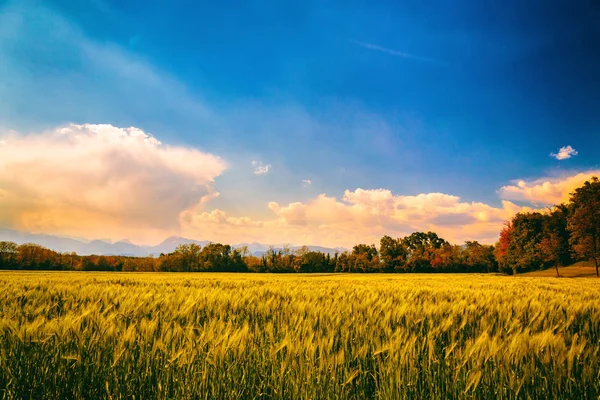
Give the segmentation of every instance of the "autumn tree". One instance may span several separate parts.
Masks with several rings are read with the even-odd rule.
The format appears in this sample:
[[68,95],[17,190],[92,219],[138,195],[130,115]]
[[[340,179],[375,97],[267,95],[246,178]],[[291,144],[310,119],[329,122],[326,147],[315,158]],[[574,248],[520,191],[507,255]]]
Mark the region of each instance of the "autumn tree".
[[570,211],[568,219],[568,229],[571,234],[571,241],[574,251],[582,258],[594,261],[597,276],[600,276],[599,271],[600,247],[600,182],[597,177],[593,177],[590,181],[586,181],[583,186],[577,189],[571,194],[570,203]]
[[507,221],[504,225],[500,233],[498,242],[495,244],[494,255],[500,271],[506,272],[510,269],[507,258],[509,245],[512,232],[512,226],[511,221]]
[[462,250],[460,246],[456,245],[451,245],[448,243],[443,243],[441,247],[430,250],[431,258],[430,263],[433,272],[457,272],[465,269],[464,267]]
[[379,270],[379,261],[378,252],[375,245],[358,244],[353,247],[352,253],[348,255],[349,267],[349,272],[375,272]]

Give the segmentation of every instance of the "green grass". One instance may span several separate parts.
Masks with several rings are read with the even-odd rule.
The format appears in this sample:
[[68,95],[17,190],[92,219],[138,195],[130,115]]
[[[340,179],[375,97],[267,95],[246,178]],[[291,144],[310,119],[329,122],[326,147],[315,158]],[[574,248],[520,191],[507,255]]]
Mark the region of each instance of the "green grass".
[[597,279],[568,280],[475,275],[309,275],[106,273],[79,273],[7,272],[0,275],[0,398],[155,399],[279,398],[283,399],[410,398],[598,398],[600,391],[600,285]]

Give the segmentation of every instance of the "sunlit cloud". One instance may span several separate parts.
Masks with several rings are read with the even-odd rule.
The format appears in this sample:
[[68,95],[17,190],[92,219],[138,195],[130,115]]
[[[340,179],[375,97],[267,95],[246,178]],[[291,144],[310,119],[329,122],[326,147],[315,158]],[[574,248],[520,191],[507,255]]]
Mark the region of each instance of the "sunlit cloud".
[[307,187],[311,185],[312,183],[313,182],[309,179],[303,179],[302,182],[304,187]]
[[549,205],[562,203],[568,201],[571,193],[578,187],[593,176],[600,176],[600,170],[592,170],[562,177],[548,178],[542,178],[530,181],[520,180],[511,185],[504,186],[499,191],[502,198],[517,201],[526,201],[534,204]]
[[559,153],[550,153],[550,155],[558,160],[563,160],[568,159],[574,156],[578,155],[578,151],[577,151],[569,145],[567,146],[561,147],[558,152]]
[[163,144],[151,135],[135,127],[119,128],[111,125],[73,124],[44,133],[27,135],[12,135],[4,140],[6,144],[0,147],[0,185],[3,195],[0,199],[0,226],[26,231],[69,234],[95,237],[128,236],[139,239],[158,238],[166,233],[179,230],[179,213],[218,196],[212,185],[213,179],[225,170],[226,163],[217,156],[194,149]]
[[272,166],[269,164],[265,164],[261,161],[252,161],[252,163],[251,163],[254,168],[254,174],[258,175],[262,175],[268,173]]
[[377,243],[383,235],[404,236],[416,231],[435,231],[443,237],[455,243],[476,239],[486,243],[494,243],[504,222],[520,211],[527,211],[533,208],[520,206],[504,200],[501,207],[495,207],[482,203],[461,201],[460,197],[439,193],[429,193],[412,196],[396,195],[385,189],[367,190],[359,188],[353,191],[347,190],[341,199],[321,194],[306,202],[297,202],[281,205],[276,202],[267,203],[273,214],[273,218],[256,220],[244,217],[243,229],[237,229],[232,216],[221,210],[188,217],[182,224],[182,231],[187,232],[215,236],[217,240],[236,242],[253,241],[257,238],[264,242],[273,243],[314,244],[328,246],[351,246],[357,243]]

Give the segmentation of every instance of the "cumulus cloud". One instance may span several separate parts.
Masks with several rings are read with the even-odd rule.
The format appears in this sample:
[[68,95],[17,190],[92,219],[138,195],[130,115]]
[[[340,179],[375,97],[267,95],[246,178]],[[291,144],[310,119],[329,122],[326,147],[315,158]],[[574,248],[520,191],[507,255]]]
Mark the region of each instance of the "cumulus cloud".
[[311,185],[312,183],[310,179],[303,179],[302,182],[304,187],[307,187]]
[[227,239],[237,241],[250,241],[258,237],[262,240],[277,243],[286,242],[298,244],[310,243],[331,246],[344,246],[349,247],[359,242],[377,243],[382,235],[403,236],[416,231],[433,230],[448,240],[456,243],[476,239],[486,243],[494,243],[504,221],[510,218],[519,211],[531,210],[531,208],[519,206],[509,201],[503,201],[501,207],[495,207],[482,203],[461,201],[460,197],[439,193],[428,193],[411,196],[397,195],[386,189],[365,190],[360,188],[353,191],[346,190],[341,200],[322,194],[306,202],[294,202],[284,205],[271,201],[268,206],[275,218],[246,219],[243,230],[234,230],[230,215],[219,213],[220,219],[205,213],[183,222],[185,231],[208,233]]
[[120,128],[110,125],[73,124],[44,133],[27,135],[12,135],[4,139],[5,144],[0,147],[0,188],[4,194],[0,199],[0,225],[22,230],[83,235],[88,232],[95,237],[113,236],[117,232],[142,239],[142,235],[161,234],[179,228],[179,214],[185,210],[219,196],[212,186],[213,179],[224,171],[227,164],[217,156],[194,149],[163,144],[151,135],[136,127]]
[[558,160],[563,160],[568,159],[574,156],[578,155],[578,151],[577,151],[569,145],[567,146],[561,147],[558,152],[559,153],[550,153],[550,155]]
[[261,161],[252,161],[252,165],[254,168],[254,174],[259,175],[267,174],[272,166],[269,164],[265,164]]
[[526,201],[535,204],[552,205],[569,201],[570,194],[593,176],[600,176],[600,170],[592,170],[562,177],[537,179],[530,181],[520,180],[511,185],[504,186],[499,191],[502,198],[517,201]]

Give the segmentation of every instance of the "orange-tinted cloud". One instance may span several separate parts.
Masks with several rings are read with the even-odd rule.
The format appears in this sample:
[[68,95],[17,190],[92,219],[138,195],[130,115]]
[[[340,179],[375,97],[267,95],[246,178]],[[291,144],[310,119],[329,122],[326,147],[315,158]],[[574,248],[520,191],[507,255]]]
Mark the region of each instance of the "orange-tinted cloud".
[[377,243],[382,235],[403,236],[418,230],[432,230],[456,244],[475,239],[492,244],[496,239],[504,221],[520,211],[531,210],[526,207],[521,207],[509,201],[503,201],[501,207],[493,207],[482,203],[461,201],[459,197],[438,193],[421,194],[414,196],[393,195],[391,191],[383,189],[371,190],[358,189],[345,192],[341,200],[322,194],[305,203],[298,202],[282,205],[272,202],[267,205],[274,214],[274,218],[260,221],[244,218],[244,224],[238,223],[239,218],[235,218],[220,210],[189,216],[182,222],[182,230],[192,235],[201,233],[222,241],[241,242],[260,240],[264,242],[301,244],[306,243],[330,246],[350,246],[360,242]]
[[212,187],[212,180],[226,168],[225,162],[216,156],[188,148],[164,145],[150,135],[137,128],[118,128],[111,125],[71,125],[50,132],[34,135],[13,135],[5,139],[0,151],[0,225],[26,231],[60,233],[96,237],[126,237],[155,240],[166,233],[179,229],[178,217],[182,211],[216,195]]
[[515,184],[502,187],[499,191],[502,198],[510,200],[525,201],[535,204],[548,205],[560,204],[569,200],[570,194],[593,176],[600,176],[600,170],[593,170],[584,172],[558,178],[544,178],[531,181],[519,180]]

